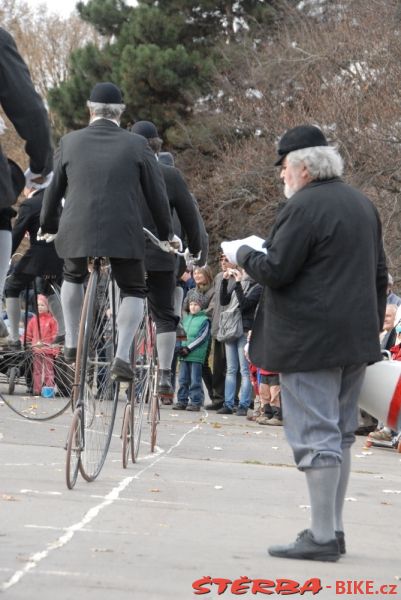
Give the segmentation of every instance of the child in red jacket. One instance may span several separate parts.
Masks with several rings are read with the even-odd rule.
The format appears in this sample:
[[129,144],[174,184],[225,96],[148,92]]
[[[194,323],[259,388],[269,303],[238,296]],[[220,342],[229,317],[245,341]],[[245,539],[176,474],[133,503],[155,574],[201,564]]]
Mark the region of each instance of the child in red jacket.
[[43,385],[51,387],[54,387],[54,358],[59,352],[59,347],[52,347],[58,332],[58,327],[57,322],[49,311],[48,301],[46,297],[42,295],[38,295],[38,315],[31,318],[27,327],[27,342],[32,345],[33,361],[33,391],[35,395],[40,395]]

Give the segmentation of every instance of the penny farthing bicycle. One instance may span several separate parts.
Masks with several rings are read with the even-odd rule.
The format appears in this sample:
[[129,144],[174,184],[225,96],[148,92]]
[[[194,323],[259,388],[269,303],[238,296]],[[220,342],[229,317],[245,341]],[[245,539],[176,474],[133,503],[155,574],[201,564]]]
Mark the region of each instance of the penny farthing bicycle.
[[115,354],[117,342],[117,329],[116,325],[118,289],[114,281],[108,259],[94,258],[91,263],[89,279],[84,299],[80,323],[72,398],[74,413],[67,440],[66,451],[66,482],[69,489],[74,487],[79,472],[86,481],[91,482],[98,476],[104,464],[110,444],[116,414],[119,390],[119,383],[111,378],[111,364]]

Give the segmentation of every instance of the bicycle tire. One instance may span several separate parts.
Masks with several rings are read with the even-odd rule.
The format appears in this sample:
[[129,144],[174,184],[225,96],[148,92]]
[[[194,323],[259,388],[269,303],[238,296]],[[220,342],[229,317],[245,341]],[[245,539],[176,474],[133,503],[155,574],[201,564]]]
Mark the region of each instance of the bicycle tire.
[[[39,349],[33,348],[27,344],[25,336],[22,349],[18,351],[9,351],[6,347],[1,349],[0,355],[1,373],[8,373],[8,378],[0,377],[0,397],[16,414],[28,420],[39,421],[46,421],[58,417],[70,406],[74,377],[74,370],[71,365],[67,364],[64,360],[60,346],[45,344],[43,349],[48,348],[48,355],[44,351],[42,358],[43,366],[47,362],[53,373],[55,393],[52,398],[42,398],[41,389],[33,390],[33,380],[35,351],[36,355],[41,354]],[[53,281],[48,281],[48,287],[61,306],[60,292],[57,285]],[[27,322],[27,314],[24,321]]]
[[132,440],[133,424],[131,404],[127,403],[125,407],[123,420],[122,431],[122,459],[123,469],[127,468],[130,452],[132,457]]
[[150,405],[149,401],[150,397],[150,392],[153,388],[154,354],[155,348],[155,335],[154,326],[149,316],[146,303],[145,307],[144,316],[136,335],[134,345],[134,350],[132,354],[132,365],[135,375],[134,379],[129,388],[133,428],[131,442],[131,454],[132,462],[135,463],[139,454],[140,445],[142,433],[143,420],[146,404]]
[[157,438],[157,426],[160,420],[160,412],[159,397],[157,393],[157,369],[153,369],[153,385],[151,390],[150,401],[150,447],[152,454],[155,450]]
[[66,482],[68,489],[73,489],[76,483],[79,470],[80,459],[82,448],[82,432],[81,413],[81,409],[77,408],[74,412],[68,435],[66,449],[67,452],[66,457]]
[[[1,372],[5,374],[0,376],[0,397],[10,409],[24,419],[35,421],[47,421],[55,418],[64,413],[70,404],[74,378],[74,369],[65,362],[59,346],[49,347],[50,355],[43,354],[41,361],[50,361],[53,372],[55,384],[55,395],[50,398],[41,397],[41,388],[35,391],[33,384],[34,363],[35,357],[33,348],[28,346],[18,351],[11,351],[6,348],[0,350],[0,356]],[[41,353],[39,349],[37,354]]]
[[91,273],[86,293],[88,296],[87,309],[81,324],[84,328],[82,351],[79,361],[79,392],[78,405],[82,405],[83,419],[84,442],[79,467],[81,474],[86,481],[93,481],[99,474],[104,464],[110,444],[116,415],[119,388],[119,384],[111,379],[111,363],[115,353],[116,335],[116,308],[112,300],[114,292],[110,293],[110,286],[113,290],[114,283],[111,274],[110,268],[104,269],[96,263]]

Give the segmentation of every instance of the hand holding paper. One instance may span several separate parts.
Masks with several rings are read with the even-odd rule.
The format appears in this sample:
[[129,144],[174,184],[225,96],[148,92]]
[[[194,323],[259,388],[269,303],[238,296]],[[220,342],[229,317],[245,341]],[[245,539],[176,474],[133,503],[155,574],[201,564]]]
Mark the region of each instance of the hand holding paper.
[[255,235],[253,235],[246,238],[230,241],[226,241],[221,243],[221,247],[224,254],[231,263],[237,264],[237,254],[238,250],[241,246],[246,245],[251,247],[255,250],[267,254],[266,250],[263,246],[265,240]]

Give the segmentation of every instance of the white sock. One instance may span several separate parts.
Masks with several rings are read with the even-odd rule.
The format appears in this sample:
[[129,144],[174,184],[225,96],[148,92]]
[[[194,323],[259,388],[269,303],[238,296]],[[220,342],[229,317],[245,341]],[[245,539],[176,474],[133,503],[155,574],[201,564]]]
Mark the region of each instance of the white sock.
[[50,311],[56,320],[58,325],[58,335],[65,335],[65,327],[62,307],[61,305],[60,298],[55,294],[53,294],[48,297],[48,300]]
[[116,357],[128,363],[130,359],[130,351],[134,337],[141,322],[144,310],[144,300],[141,298],[128,296],[123,298],[118,311],[117,317],[118,341],[116,353]]
[[158,356],[159,368],[163,370],[170,370],[174,354],[176,341],[176,331],[170,332],[161,333],[156,335],[156,343]]
[[340,469],[340,473],[335,500],[335,531],[344,531],[343,516],[343,510],[345,498],[351,467],[351,447],[343,448],[342,455],[342,461]]
[[336,493],[340,476],[340,465],[331,467],[311,468],[305,470],[309,492],[311,507],[311,530],[315,539],[319,543],[324,543],[335,538],[335,503]]
[[11,341],[19,341],[19,325],[21,317],[21,311],[20,298],[8,297],[6,300],[6,307],[7,315],[9,323],[9,337]]
[[61,288],[61,302],[65,325],[65,346],[69,348],[76,348],[77,346],[81,313],[84,295],[84,288],[83,284],[75,283],[64,281]]
[[12,243],[12,235],[10,231],[0,230],[0,302],[2,308],[3,295],[6,278],[9,267],[9,263],[11,255]]

